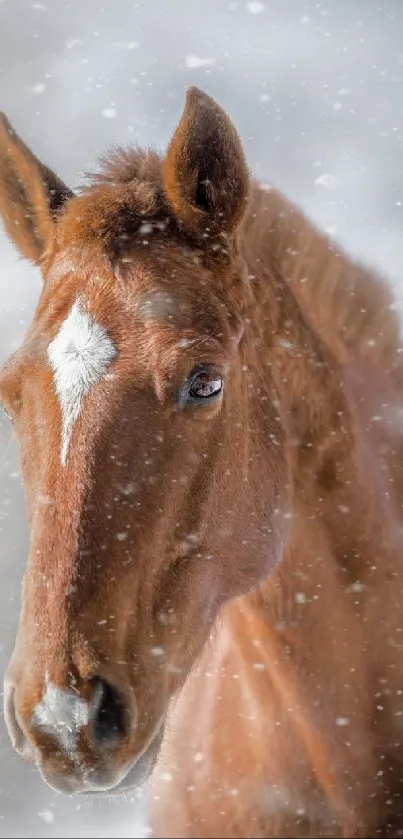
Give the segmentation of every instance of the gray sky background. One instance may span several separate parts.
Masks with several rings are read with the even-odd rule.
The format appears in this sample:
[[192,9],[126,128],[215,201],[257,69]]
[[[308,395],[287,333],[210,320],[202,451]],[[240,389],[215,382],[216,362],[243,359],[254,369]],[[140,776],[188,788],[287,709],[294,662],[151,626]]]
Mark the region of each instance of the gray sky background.
[[[261,178],[281,188],[354,255],[381,269],[390,279],[403,301],[403,60],[403,0],[264,0],[251,2],[222,0],[50,0],[0,0],[0,105],[26,142],[73,187],[110,144],[134,142],[164,148],[179,118],[187,85],[196,84],[217,98],[233,118],[241,134],[252,170]],[[116,802],[67,798],[50,792],[34,771],[12,754],[0,715],[0,837],[133,837],[142,835],[141,807],[134,797]],[[0,419],[0,668],[2,676],[12,649],[18,614],[19,590],[28,541],[17,451],[8,422]],[[30,318],[39,293],[40,281],[36,270],[21,261],[0,232],[0,364],[17,345]]]

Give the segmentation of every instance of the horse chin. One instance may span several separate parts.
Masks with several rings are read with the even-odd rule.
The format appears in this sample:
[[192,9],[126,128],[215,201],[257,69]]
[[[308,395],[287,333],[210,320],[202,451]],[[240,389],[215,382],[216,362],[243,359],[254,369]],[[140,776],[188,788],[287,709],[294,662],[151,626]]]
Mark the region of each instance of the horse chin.
[[73,776],[63,775],[47,771],[44,765],[38,767],[45,782],[52,790],[70,795],[109,796],[117,796],[131,792],[145,784],[150,777],[155,767],[163,740],[165,728],[164,720],[142,753],[126,766],[111,772],[99,773],[87,768],[85,775],[78,778]]
[[130,766],[124,777],[118,782],[116,786],[106,790],[93,790],[89,794],[113,796],[120,796],[132,792],[146,783],[149,779],[156,765],[158,758],[164,735],[164,725],[162,725],[158,732],[144,752]]

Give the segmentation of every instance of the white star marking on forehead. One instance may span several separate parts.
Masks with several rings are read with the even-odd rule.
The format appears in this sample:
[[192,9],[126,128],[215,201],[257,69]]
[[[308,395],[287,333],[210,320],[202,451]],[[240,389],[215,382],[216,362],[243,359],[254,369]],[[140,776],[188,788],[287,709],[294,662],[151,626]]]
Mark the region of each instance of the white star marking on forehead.
[[68,316],[61,326],[59,331],[48,347],[47,355],[54,374],[56,390],[62,411],[62,432],[61,463],[66,464],[72,430],[80,414],[83,399],[94,385],[105,375],[108,367],[117,354],[117,350],[103,327],[95,322],[89,313],[84,311],[82,302],[79,298],[74,304]]

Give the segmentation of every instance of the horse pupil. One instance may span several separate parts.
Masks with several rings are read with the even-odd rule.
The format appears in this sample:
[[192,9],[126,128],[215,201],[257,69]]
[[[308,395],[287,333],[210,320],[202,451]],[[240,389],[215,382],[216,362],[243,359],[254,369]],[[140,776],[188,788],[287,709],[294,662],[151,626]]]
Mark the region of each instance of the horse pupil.
[[190,395],[196,398],[208,398],[220,392],[222,385],[221,378],[209,378],[208,374],[202,373],[194,380],[190,389]]

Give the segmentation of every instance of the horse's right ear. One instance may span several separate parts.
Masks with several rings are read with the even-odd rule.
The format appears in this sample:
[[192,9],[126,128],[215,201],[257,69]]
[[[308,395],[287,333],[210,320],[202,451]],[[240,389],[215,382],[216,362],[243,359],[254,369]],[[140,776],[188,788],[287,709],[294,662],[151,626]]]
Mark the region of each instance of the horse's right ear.
[[57,214],[61,207],[73,194],[57,176],[46,166],[39,161],[20,139],[4,115],[0,113],[0,212],[7,233],[22,255],[39,265],[53,236],[54,225]]

